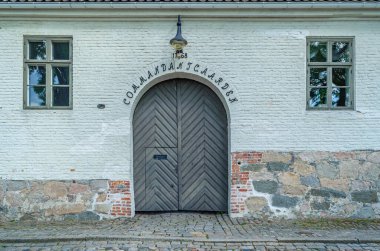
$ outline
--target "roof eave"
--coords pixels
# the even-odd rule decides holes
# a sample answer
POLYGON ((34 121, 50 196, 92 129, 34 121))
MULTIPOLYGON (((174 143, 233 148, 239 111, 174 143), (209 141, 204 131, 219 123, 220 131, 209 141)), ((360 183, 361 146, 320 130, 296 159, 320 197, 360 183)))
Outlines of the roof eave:
POLYGON ((211 9, 224 9, 222 10, 231 9, 380 9, 380 2, 364 2, 366 1, 356 2, 341 1, 333 2, 120 2, 91 2, 79 1, 77 2, 0 2, 0 9, 12 8, 19 9, 79 9, 83 8, 100 9, 184 9, 188 10, 211 9))
POLYGON ((216 2, 212 3, 208 2, 184 3, 164 2, 155 2, 151 3, 143 2, 74 2, 58 2, 50 3, 44 2, 12 3, 4 2, 0 4, 0 19, 18 19, 29 18, 33 19, 50 18, 125 18, 171 18, 180 14, 185 17, 192 18, 206 17, 207 18, 315 18, 338 19, 380 19, 380 2, 288 2, 284 3, 274 2, 248 2, 236 2, 226 3, 216 2))

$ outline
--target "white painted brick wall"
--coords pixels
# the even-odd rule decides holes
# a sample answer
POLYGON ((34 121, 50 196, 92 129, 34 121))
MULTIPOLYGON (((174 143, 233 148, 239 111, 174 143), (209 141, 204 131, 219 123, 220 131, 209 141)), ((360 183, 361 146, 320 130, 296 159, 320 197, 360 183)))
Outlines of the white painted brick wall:
MULTIPOLYGON (((174 21, 148 21, 96 21, 92 22, 16 21, 0 21, 0 178, 13 179, 130 179, 131 169, 131 133, 129 108, 122 102, 127 88, 126 80, 154 61, 171 57, 172 50, 167 43, 177 30, 174 21), (23 110, 22 103, 23 51, 23 35, 73 35, 73 60, 74 110, 23 110), (107 105, 103 111, 96 108, 99 102, 107 105)), ((310 22, 292 21, 268 22, 253 20, 213 20, 201 21, 184 19, 183 24, 183 34, 190 44, 186 48, 189 57, 204 62, 223 73, 238 90, 240 113, 231 114, 231 151, 260 150, 294 151, 299 150, 322 150, 335 151, 359 149, 380 149, 380 60, 380 21, 350 21, 310 22), (305 110, 306 96, 306 36, 355 36, 355 55, 356 111, 309 111, 305 110)))

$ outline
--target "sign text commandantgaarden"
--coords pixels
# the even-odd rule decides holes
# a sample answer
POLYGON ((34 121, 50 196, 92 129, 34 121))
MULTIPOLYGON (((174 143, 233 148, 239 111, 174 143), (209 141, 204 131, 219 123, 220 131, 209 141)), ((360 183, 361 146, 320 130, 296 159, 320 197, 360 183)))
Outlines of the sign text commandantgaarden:
POLYGON ((212 83, 218 87, 229 102, 233 103, 238 101, 234 94, 234 92, 231 87, 223 78, 219 76, 213 71, 209 70, 207 66, 202 66, 198 63, 194 63, 190 62, 179 62, 175 66, 174 62, 168 63, 163 63, 159 65, 154 66, 152 69, 147 71, 145 76, 139 76, 138 84, 132 84, 130 88, 126 93, 126 97, 122 101, 127 105, 131 104, 131 101, 134 97, 139 88, 153 79, 157 76, 161 74, 179 71, 192 73, 203 77, 207 79, 212 83))

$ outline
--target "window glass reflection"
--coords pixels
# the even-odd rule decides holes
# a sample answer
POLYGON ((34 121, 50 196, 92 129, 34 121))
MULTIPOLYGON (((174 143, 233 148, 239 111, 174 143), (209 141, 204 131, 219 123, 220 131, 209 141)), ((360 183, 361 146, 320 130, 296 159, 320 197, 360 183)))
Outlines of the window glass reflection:
POLYGON ((53 42, 53 59, 56 60, 69 60, 69 42, 53 42))
POLYGON ((46 42, 44 41, 40 41, 38 42, 29 42, 29 59, 44 60, 46 59, 46 42))
POLYGON ((52 67, 52 81, 53 85, 69 85, 69 67, 52 67))
POLYGON ((327 42, 312 41, 311 43, 310 41, 310 62, 326 62, 327 60, 327 42))
POLYGON ((310 68, 310 85, 313 86, 327 86, 327 68, 310 68))
POLYGON ((53 87, 53 106, 69 106, 69 87, 53 87))
POLYGON ((45 106, 46 104, 46 89, 45 87, 31 86, 28 89, 28 106, 45 106))
POLYGON ((46 70, 45 66, 29 66, 29 75, 28 84, 31 85, 45 85, 46 81, 46 70))
POLYGON ((322 107, 327 105, 327 89, 325 88, 312 88, 310 91, 309 107, 322 107))
POLYGON ((348 86, 349 84, 349 69, 347 68, 332 68, 332 76, 333 86, 348 86))
POLYGON ((332 58, 333 62, 350 62, 350 58, 349 43, 347 42, 334 42, 332 45, 332 58))
POLYGON ((332 91, 332 106, 335 107, 346 107, 350 105, 349 102, 349 88, 333 88, 332 91))

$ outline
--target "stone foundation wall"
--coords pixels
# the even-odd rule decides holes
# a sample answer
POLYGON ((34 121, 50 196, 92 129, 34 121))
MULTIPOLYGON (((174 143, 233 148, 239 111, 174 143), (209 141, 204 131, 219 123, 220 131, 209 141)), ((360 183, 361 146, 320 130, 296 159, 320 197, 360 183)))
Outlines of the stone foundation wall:
MULTIPOLYGON (((274 217, 293 218, 380 218, 380 151, 328 152, 266 152, 232 152, 231 199, 231 207, 230 216, 235 217, 276 218, 274 217)), ((0 180, 0 221, 31 219, 44 221, 72 219, 85 220, 99 220, 104 218, 127 217, 133 217, 131 187, 130 181, 120 180, 91 180, 51 181, 33 180, 29 181, 21 180, 0 180)))
POLYGON ((323 217, 346 218, 350 217, 361 218, 380 218, 380 205, 379 201, 380 189, 380 151, 356 151, 352 152, 236 152, 232 154, 231 211, 231 216, 235 217, 246 216, 261 218, 283 217, 288 218, 314 218, 323 217))
POLYGON ((4 221, 30 219, 39 220, 63 220, 67 219, 92 220, 98 220, 103 218, 124 217, 132 217, 131 202, 130 181, 94 180, 56 181, 28 181, 0 180, 0 220, 4 221))

